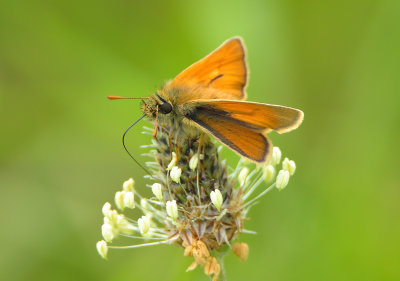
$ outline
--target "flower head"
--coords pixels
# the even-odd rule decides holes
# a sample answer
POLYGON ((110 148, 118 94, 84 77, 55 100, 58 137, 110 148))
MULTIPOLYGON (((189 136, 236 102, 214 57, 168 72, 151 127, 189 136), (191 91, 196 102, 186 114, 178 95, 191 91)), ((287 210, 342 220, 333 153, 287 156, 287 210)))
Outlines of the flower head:
POLYGON ((123 183, 123 188, 115 193, 114 200, 118 211, 112 207, 110 203, 105 203, 102 209, 104 220, 101 231, 104 240, 98 242, 96 246, 99 254, 106 259, 108 250, 125 246, 114 246, 119 237, 143 239, 144 243, 126 246, 132 248, 162 244, 175 244, 184 248, 184 255, 192 258, 193 262, 187 270, 192 270, 199 266, 215 281, 223 274, 220 263, 216 258, 217 253, 225 248, 231 248, 234 254, 243 261, 247 259, 249 251, 248 245, 242 242, 234 243, 241 233, 255 233, 244 228, 250 208, 263 196, 275 188, 280 190, 286 187, 295 169, 294 161, 285 158, 282 164, 283 169, 276 175, 276 166, 281 162, 282 152, 277 146, 273 148, 270 162, 263 166, 253 166, 249 161, 239 161, 236 169, 228 169, 225 162, 219 158, 217 146, 210 139, 186 136, 186 140, 171 139, 169 131, 161 125, 158 129, 157 139, 154 139, 150 155, 155 158, 155 162, 149 162, 148 169, 153 173, 149 178, 153 182, 147 185, 153 195, 148 198, 142 197, 135 186, 135 182, 132 178, 123 183), (136 206, 143 214, 136 219, 127 216, 124 212, 136 206), (270 185, 264 188, 267 181, 270 185), (134 201, 139 199, 140 205, 134 201))

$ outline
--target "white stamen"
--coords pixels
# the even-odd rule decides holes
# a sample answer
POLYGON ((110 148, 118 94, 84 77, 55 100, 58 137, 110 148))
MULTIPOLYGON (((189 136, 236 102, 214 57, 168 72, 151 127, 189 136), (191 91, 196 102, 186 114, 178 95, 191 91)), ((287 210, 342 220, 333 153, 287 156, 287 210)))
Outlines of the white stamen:
POLYGON ((293 175, 296 169, 296 165, 294 161, 292 160, 287 159, 289 158, 285 158, 282 164, 283 169, 289 172, 291 176, 293 175))
POLYGON ((123 190, 127 192, 133 192, 133 190, 135 182, 132 177, 131 179, 130 177, 130 179, 124 182, 123 185, 123 190))
POLYGON ((102 258, 107 259, 107 255, 108 251, 107 243, 103 240, 96 242, 96 247, 99 254, 102 258))
POLYGON ((191 158, 189 162, 189 167, 191 170, 195 170, 197 167, 199 159, 198 154, 199 153, 195 153, 191 158))
POLYGON ((221 192, 220 193, 219 189, 215 189, 215 191, 211 191, 210 196, 212 202, 217 209, 219 212, 220 210, 223 202, 223 198, 221 192))
POLYGON ((278 148, 280 147, 273 147, 272 156, 271 155, 270 165, 274 166, 275 165, 276 165, 280 163, 282 154, 280 149, 278 148))
POLYGON ((155 183, 151 186, 153 194, 155 195, 157 199, 161 201, 163 200, 163 196, 162 185, 158 183, 155 183))
POLYGON ((115 198, 115 203, 118 209, 121 209, 119 210, 123 211, 125 206, 124 205, 124 196, 126 192, 124 191, 118 191, 117 193, 116 191, 115 198))
POLYGON ((180 179, 182 172, 182 170, 176 166, 172 167, 170 174, 172 180, 177 183, 180 183, 180 179))
POLYGON ((138 224, 140 231, 142 235, 146 234, 149 231, 150 227, 150 221, 149 217, 145 216, 142 216, 142 217, 138 219, 138 224))
POLYGON ((132 192, 126 192, 124 196, 123 201, 124 207, 132 209, 135 208, 134 193, 132 192))
POLYGON ((171 200, 173 201, 167 201, 166 205, 166 209, 167 213, 171 218, 174 222, 175 222, 178 217, 178 210, 177 205, 175 200, 171 200))
POLYGON ((287 185, 289 181, 290 175, 288 171, 284 170, 280 170, 276 178, 276 188, 279 190, 283 190, 287 185))
POLYGON ((249 169, 247 167, 243 167, 238 176, 238 181, 239 179, 240 186, 243 186, 245 183, 249 173, 249 169))
POLYGON ((267 183, 271 182, 274 178, 275 176, 275 172, 276 174, 274 166, 270 165, 268 165, 263 168, 264 179, 267 183))
POLYGON ((104 239, 108 242, 113 242, 111 241, 115 238, 113 229, 112 225, 108 224, 103 224, 102 227, 102 235, 104 239))
POLYGON ((107 202, 103 205, 102 210, 102 212, 104 216, 108 217, 109 213, 111 210, 111 204, 108 202, 107 202))
POLYGON ((177 161, 177 157, 175 152, 172 152, 172 158, 167 168, 167 170, 171 170, 175 165, 176 167, 177 161))

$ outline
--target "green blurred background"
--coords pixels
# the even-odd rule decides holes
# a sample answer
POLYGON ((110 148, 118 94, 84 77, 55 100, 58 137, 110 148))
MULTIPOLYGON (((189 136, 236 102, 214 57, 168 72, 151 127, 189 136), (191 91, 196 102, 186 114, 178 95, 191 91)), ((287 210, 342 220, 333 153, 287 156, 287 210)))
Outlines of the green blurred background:
MULTIPOLYGON (((305 111, 305 120, 300 129, 285 135, 270 134, 274 143, 282 148, 284 155, 296 160, 298 170, 285 191, 273 191, 252 209, 246 228, 258 231, 257 235, 243 235, 239 238, 250 245, 250 257, 244 264, 231 254, 226 258, 227 280, 400 280, 400 199, 398 168, 400 110, 400 1, 371 0, 359 1, 281 1, 92 1, 8 1, 0 0, 0 105, 1 127, 0 150, 0 211, 1 217, 0 280, 207 280, 201 269, 184 273, 192 259, 183 257, 183 250, 172 245, 109 252, 109 261, 102 260, 96 252, 95 243, 101 238, 102 206, 105 201, 111 201, 124 180, 133 176, 138 182, 137 188, 146 194, 144 174, 124 152, 121 145, 121 133, 141 114, 137 101, 107 101, 105 95, 143 96, 151 94, 156 87, 211 51, 231 36, 240 35, 246 41, 251 76, 248 91, 249 100, 297 107, 305 111)), ((136 127, 127 138, 132 153, 140 154, 139 145, 149 144, 149 138, 140 134, 136 127)), ((231 153, 226 153, 232 166, 239 159, 231 153)))

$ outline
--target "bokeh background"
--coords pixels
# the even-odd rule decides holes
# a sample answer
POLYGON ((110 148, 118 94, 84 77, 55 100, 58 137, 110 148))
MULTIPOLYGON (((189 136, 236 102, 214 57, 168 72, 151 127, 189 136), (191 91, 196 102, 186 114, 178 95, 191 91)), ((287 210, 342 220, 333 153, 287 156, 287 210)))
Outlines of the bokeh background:
MULTIPOLYGON (((335 1, 260 0, 256 1, 153 1, 45 1, 0 0, 0 215, 0 280, 207 280, 201 269, 184 273, 192 259, 183 257, 182 249, 168 245, 124 251, 110 251, 108 261, 101 260, 96 251, 94 243, 101 238, 102 204, 111 200, 125 179, 134 177, 141 192, 148 194, 142 172, 121 148, 121 134, 140 114, 138 101, 107 101, 105 95, 143 96, 151 94, 156 87, 211 51, 231 36, 240 35, 246 41, 250 73, 249 100, 297 107, 305 111, 305 120, 300 129, 285 135, 270 134, 273 142, 282 148, 284 154, 296 161, 298 168, 288 187, 283 192, 273 191, 252 209, 246 228, 257 231, 258 235, 243 235, 239 238, 250 245, 250 257, 244 264, 231 254, 226 259, 227 280, 400 280, 400 202, 398 156, 400 113, 400 2, 395 0, 335 1)), ((140 154, 139 145, 149 144, 149 138, 141 134, 139 126, 129 134, 128 145, 135 156, 140 154)), ((239 158, 226 151, 230 164, 234 165, 239 158)))

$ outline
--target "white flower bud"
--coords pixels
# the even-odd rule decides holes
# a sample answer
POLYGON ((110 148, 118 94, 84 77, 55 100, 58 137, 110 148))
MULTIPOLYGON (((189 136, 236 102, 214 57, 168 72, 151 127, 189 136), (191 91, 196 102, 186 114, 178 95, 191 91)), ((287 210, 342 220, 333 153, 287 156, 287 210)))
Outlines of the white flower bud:
POLYGON ((296 165, 294 161, 292 160, 287 159, 289 158, 285 158, 282 164, 283 169, 289 172, 291 176, 293 175, 296 169, 296 165))
POLYGON ((116 221, 117 229, 118 232, 122 232, 124 234, 128 235, 132 233, 134 228, 132 224, 128 221, 124 215, 120 214, 117 217, 116 221))
POLYGON ((272 165, 272 166, 276 165, 280 163, 282 154, 280 148, 278 147, 273 147, 272 156, 271 155, 270 165, 272 165))
POLYGON ((221 192, 220 193, 219 189, 215 189, 215 191, 211 191, 210 196, 212 202, 217 209, 219 212, 220 210, 223 202, 223 198, 221 192))
POLYGON ((111 204, 108 202, 106 202, 103 206, 102 208, 102 212, 105 217, 109 217, 108 216, 111 211, 111 204))
POLYGON ((107 259, 107 255, 108 251, 107 243, 103 240, 96 242, 96 247, 99 254, 102 258, 107 259))
POLYGON ((247 167, 243 167, 245 168, 242 168, 238 176, 238 181, 239 179, 240 186, 243 186, 245 183, 249 173, 249 169, 247 167))
POLYGON ((130 179, 124 182, 123 185, 123 190, 127 192, 133 192, 133 190, 135 182, 132 177, 131 179, 130 177, 130 179))
POLYGON ((146 215, 149 211, 148 206, 148 203, 146 199, 144 198, 143 197, 140 201, 140 205, 142 209, 142 210, 146 215))
POLYGON ((177 205, 175 200, 171 200, 173 201, 167 201, 166 204, 166 209, 167 213, 171 218, 175 222, 178 217, 178 210, 177 205))
POLYGON ((280 170, 276 178, 276 187, 279 191, 280 190, 284 189, 287 185, 289 181, 290 175, 288 171, 284 170, 280 170))
POLYGON ((150 219, 146 216, 142 216, 142 217, 138 219, 138 223, 139 229, 142 235, 146 234, 149 231, 150 227, 150 219))
POLYGON ((113 222, 108 218, 110 217, 104 217, 104 224, 112 224, 113 222))
POLYGON ((118 209, 121 209, 119 210, 123 211, 125 206, 124 205, 124 196, 126 192, 124 191, 118 191, 117 193, 116 191, 115 198, 115 203, 118 209))
POLYGON ((158 183, 154 183, 151 188, 152 188, 152 191, 154 195, 155 195, 157 199, 161 201, 163 200, 163 196, 162 185, 158 183))
POLYGON ((272 181, 274 179, 275 175, 275 170, 274 166, 270 165, 266 165, 263 169, 264 178, 267 183, 272 181))
POLYGON ((115 238, 113 229, 112 225, 108 224, 103 224, 102 227, 102 235, 104 239, 108 242, 113 242, 111 241, 115 238))
POLYGON ((182 172, 182 170, 176 166, 172 167, 170 174, 172 180, 177 183, 180 183, 180 179, 182 172))
POLYGON ((175 165, 176 167, 177 161, 177 157, 175 152, 172 152, 172 158, 167 168, 167 170, 171 170, 175 165))
POLYGON ((124 207, 132 209, 135 208, 134 193, 132 192, 126 192, 124 196, 123 201, 124 207))
POLYGON ((191 170, 195 170, 196 169, 198 164, 199 158, 197 153, 195 153, 191 158, 189 162, 189 167, 191 170))
POLYGON ((111 221, 110 222, 114 223, 117 222, 118 212, 115 210, 111 210, 108 214, 107 218, 111 221))

